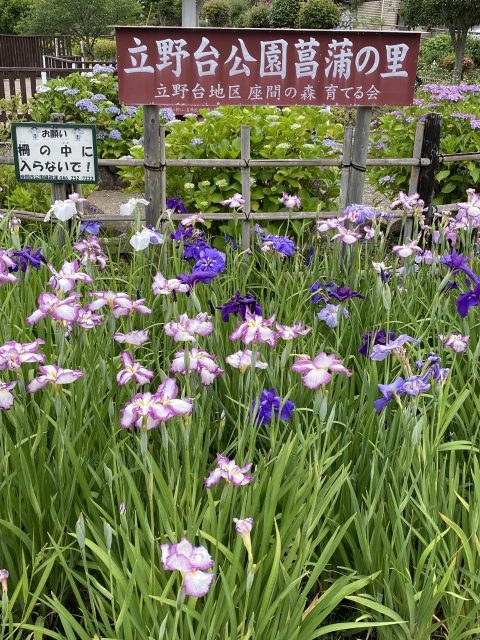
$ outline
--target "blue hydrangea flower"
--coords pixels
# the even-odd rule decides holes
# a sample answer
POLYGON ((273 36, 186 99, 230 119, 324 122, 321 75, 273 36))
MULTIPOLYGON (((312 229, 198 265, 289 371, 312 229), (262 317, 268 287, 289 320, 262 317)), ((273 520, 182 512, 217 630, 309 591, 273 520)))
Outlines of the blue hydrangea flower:
POLYGON ((71 89, 67 89, 64 91, 64 95, 72 95, 72 96, 77 94, 80 92, 79 89, 75 88, 71 89))
POLYGON ((120 114, 122 115, 118 115, 115 119, 118 121, 122 121, 126 120, 128 116, 125 114, 120 114))
POLYGON ((75 103, 75 106, 81 110, 84 110, 90 113, 99 113, 99 109, 90 99, 86 98, 85 98, 80 100, 75 103))
POLYGON ((98 130, 96 134, 97 140, 102 140, 106 138, 107 137, 107 133, 106 131, 98 130))
POLYGON ((109 138, 115 140, 122 140, 122 136, 120 132, 116 129, 112 129, 108 135, 109 138))
POLYGON ((168 121, 175 119, 175 112, 170 108, 161 108, 159 111, 159 115, 164 119, 168 121))
POLYGON ((121 112, 119 108, 115 106, 112 106, 105 109, 106 112, 111 113, 117 115, 121 113, 121 112))
POLYGON ((196 137, 191 139, 191 144, 194 146, 198 146, 202 144, 203 144, 203 139, 199 137, 196 137))

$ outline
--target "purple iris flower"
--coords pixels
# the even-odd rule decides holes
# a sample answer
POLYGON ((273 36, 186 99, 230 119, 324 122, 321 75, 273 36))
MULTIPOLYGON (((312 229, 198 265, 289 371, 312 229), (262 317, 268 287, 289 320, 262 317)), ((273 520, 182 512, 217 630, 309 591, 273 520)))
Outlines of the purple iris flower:
POLYGON ((295 249, 295 245, 294 241, 289 238, 282 236, 271 235, 267 235, 262 238, 263 246, 261 251, 267 251, 272 249, 283 256, 293 257, 295 249))
POLYGON ((85 221, 87 222, 82 222, 80 226, 80 231, 81 233, 85 232, 92 235, 98 235, 102 222, 100 221, 85 221))
POLYGON ((415 339, 405 334, 403 334, 394 340, 390 341, 384 345, 376 344, 370 357, 373 360, 379 361, 383 360, 393 351, 400 349, 405 342, 410 341, 416 343, 420 343, 420 340, 415 339))
POLYGON ((17 272, 20 268, 24 273, 29 266, 38 270, 40 269, 42 262, 46 264, 46 260, 41 252, 41 248, 37 248, 32 254, 32 247, 27 245, 24 250, 14 251, 11 252, 11 258, 15 261, 16 265, 8 268, 10 272, 17 272))
POLYGON ((236 238, 233 238, 233 243, 232 241, 233 247, 233 249, 236 251, 238 248, 238 243, 236 238))
POLYGON ((309 291, 315 294, 311 299, 313 304, 317 304, 321 301, 325 302, 331 299, 330 294, 332 290, 336 290, 338 288, 335 281, 330 281, 324 284, 322 283, 315 283, 309 287, 309 291), (321 289, 322 289, 322 293, 315 293, 321 289))
MULTIPOLYGON (((365 340, 364 344, 357 351, 365 357, 368 357, 368 353, 371 347, 377 345, 386 345, 387 341, 387 335, 386 330, 382 328, 378 330, 376 329, 372 332, 367 332, 366 334, 362 334, 362 339, 365 340)), ((395 332, 388 332, 388 340, 391 341, 395 339, 395 332)))
POLYGON ((471 259, 468 257, 466 257, 462 254, 458 254, 454 248, 450 255, 443 256, 440 260, 441 264, 446 264, 451 270, 454 274, 462 271, 469 277, 470 277, 475 284, 480 284, 480 279, 474 273, 467 265, 467 262, 471 259))
POLYGON ((310 266, 311 264, 312 259, 314 255, 315 249, 314 251, 314 246, 311 246, 308 253, 306 258, 305 263, 306 266, 310 266))
POLYGON ((198 261, 201 257, 201 253, 206 249, 210 249, 210 245, 202 239, 198 239, 193 243, 184 242, 184 252, 183 259, 188 261, 189 260, 196 260, 198 261))
POLYGON ((410 376, 405 382, 401 388, 401 392, 404 392, 412 396, 417 396, 421 393, 425 392, 429 389, 431 385, 426 383, 426 379, 429 374, 424 376, 418 375, 410 376))
POLYGON ((470 307, 477 306, 480 304, 480 280, 476 285, 473 290, 469 288, 467 292, 463 293, 459 296, 455 302, 458 312, 461 317, 467 317, 470 307))
POLYGON ((191 238, 195 229, 192 227, 185 229, 180 223, 176 231, 170 234, 170 239, 179 241, 186 238, 191 238))
MULTIPOLYGON (((283 420, 287 420, 291 418, 295 407, 294 403, 288 400, 283 403, 283 399, 275 395, 275 391, 273 388, 269 390, 263 390, 260 396, 258 412, 255 416, 255 424, 262 425, 268 424, 271 420, 272 414, 272 409, 275 416, 279 417, 283 420)), ((255 415, 256 399, 253 399, 252 406, 251 415, 255 415)))
POLYGON ((181 198, 167 198, 166 204, 168 209, 174 210, 173 211, 173 213, 181 213, 185 214, 188 213, 186 208, 181 198))
POLYGON ((231 239, 230 235, 227 231, 225 234, 225 243, 228 244, 230 243, 231 239))
POLYGON ((233 297, 229 301, 222 305, 216 308, 221 310, 222 320, 227 323, 229 319, 229 313, 234 315, 238 313, 244 321, 247 309, 252 313, 256 315, 262 316, 262 310, 254 294, 247 292, 245 296, 242 296, 238 290, 233 297))
POLYGON ((211 280, 217 276, 217 271, 200 271, 195 271, 190 275, 181 273, 176 277, 181 283, 186 284, 192 289, 197 282, 208 284, 211 280))
POLYGON ((379 384, 378 383, 378 387, 383 397, 374 401, 374 408, 376 413, 379 413, 396 395, 400 395, 403 389, 404 381, 402 377, 398 377, 393 383, 385 385, 379 384))
POLYGON ((332 287, 329 292, 329 297, 334 298, 341 302, 354 297, 358 297, 363 299, 366 297, 354 291, 353 291, 348 287, 332 287))
POLYGON ((226 261, 225 254, 213 248, 208 247, 201 250, 199 258, 193 269, 194 272, 199 271, 213 271, 217 273, 225 271, 226 261))
POLYGON ((417 360, 416 363, 416 367, 420 370, 428 368, 426 367, 430 367, 433 365, 439 364, 441 361, 441 357, 437 356, 434 352, 429 352, 425 361, 421 361, 417 360))

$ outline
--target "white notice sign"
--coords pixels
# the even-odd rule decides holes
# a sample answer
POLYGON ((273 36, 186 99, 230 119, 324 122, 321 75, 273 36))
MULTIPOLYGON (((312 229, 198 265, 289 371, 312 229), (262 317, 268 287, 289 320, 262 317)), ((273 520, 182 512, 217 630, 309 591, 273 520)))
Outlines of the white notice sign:
POLYGON ((98 180, 98 172, 96 134, 95 126, 91 125, 66 124, 61 123, 12 123, 12 136, 16 175, 17 182, 42 182, 87 183, 96 184, 98 180))

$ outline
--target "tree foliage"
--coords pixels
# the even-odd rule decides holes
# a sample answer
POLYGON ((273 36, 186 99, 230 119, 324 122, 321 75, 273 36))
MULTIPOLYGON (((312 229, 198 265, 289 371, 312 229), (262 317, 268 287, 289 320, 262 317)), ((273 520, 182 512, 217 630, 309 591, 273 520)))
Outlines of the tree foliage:
POLYGON ((204 4, 201 14, 201 18, 208 20, 209 26, 216 27, 224 27, 229 26, 231 19, 231 8, 227 0, 210 0, 204 4))
POLYGON ((415 27, 420 25, 427 28, 431 28, 445 25, 449 31, 455 51, 455 59, 454 78, 460 81, 467 37, 469 29, 480 22, 480 0, 402 0, 400 7, 400 14, 406 26, 415 27))
POLYGON ((252 6, 245 14, 244 26, 248 28, 270 28, 270 8, 268 4, 264 2, 262 2, 257 5, 252 6))
POLYGON ((93 55, 93 47, 98 38, 111 32, 110 25, 121 24, 134 24, 138 22, 141 7, 136 0, 103 0, 99 1, 85 0, 33 0, 31 9, 18 25, 19 32, 23 34, 56 34, 71 35, 74 40, 84 42, 86 51, 89 55, 93 55))
POLYGON ((5 34, 16 34, 16 27, 19 22, 30 9, 30 0, 0 0, 0 33, 5 34))
POLYGON ((307 2, 302 3, 298 17, 296 28, 305 29, 332 29, 340 25, 341 17, 341 10, 333 0, 307 0, 307 2))
POLYGON ((295 28, 300 6, 300 0, 273 0, 269 16, 270 22, 270 26, 273 28, 295 28))

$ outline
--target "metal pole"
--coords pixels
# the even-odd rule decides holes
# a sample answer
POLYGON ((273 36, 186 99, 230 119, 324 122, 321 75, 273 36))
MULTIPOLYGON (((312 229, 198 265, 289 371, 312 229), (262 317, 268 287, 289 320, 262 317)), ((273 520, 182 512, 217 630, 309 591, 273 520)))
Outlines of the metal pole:
POLYGON ((146 207, 146 225, 155 226, 158 218, 161 207, 160 151, 159 132, 159 110, 157 105, 143 105, 144 134, 145 188, 145 199, 150 202, 146 207))
POLYGON ((182 0, 182 27, 187 28, 194 28, 197 26, 196 9, 196 0, 182 0))
MULTIPOLYGON (((250 159, 250 125, 242 125, 241 130, 241 158, 246 164, 241 168, 242 190, 242 196, 245 201, 244 208, 244 212, 247 217, 250 213, 251 207, 251 195, 250 172, 250 167, 248 162, 250 159)), ((251 234, 250 225, 250 221, 248 220, 242 220, 242 250, 245 251, 250 248, 251 234)))

